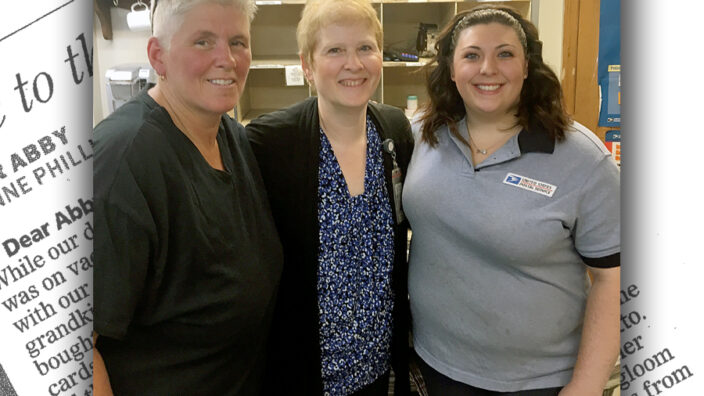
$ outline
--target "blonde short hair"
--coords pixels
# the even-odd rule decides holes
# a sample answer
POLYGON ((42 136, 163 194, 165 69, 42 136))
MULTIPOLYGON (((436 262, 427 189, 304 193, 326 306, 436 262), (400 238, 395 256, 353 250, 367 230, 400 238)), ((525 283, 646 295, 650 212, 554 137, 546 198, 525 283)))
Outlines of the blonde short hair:
POLYGON ((185 14, 198 5, 211 3, 218 4, 225 6, 233 6, 242 12, 251 24, 257 9, 257 7, 254 0, 151 0, 152 30, 152 35, 158 39, 162 47, 168 49, 173 36, 183 23, 185 14))
POLYGON ((378 48, 382 50, 383 35, 381 25, 376 13, 369 0, 308 0, 304 8, 297 29, 297 38, 299 53, 307 63, 312 65, 312 54, 318 42, 318 34, 323 27, 337 23, 364 22, 373 31, 378 48))

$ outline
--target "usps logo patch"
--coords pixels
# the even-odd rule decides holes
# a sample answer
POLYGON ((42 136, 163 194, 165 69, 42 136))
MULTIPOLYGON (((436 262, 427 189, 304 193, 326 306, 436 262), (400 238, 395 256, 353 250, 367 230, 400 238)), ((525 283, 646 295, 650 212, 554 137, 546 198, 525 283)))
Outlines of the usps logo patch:
POLYGON ((505 184, 517 187, 543 195, 550 197, 552 197, 557 188, 556 186, 537 180, 529 178, 519 175, 512 173, 508 173, 505 178, 503 182, 505 184))

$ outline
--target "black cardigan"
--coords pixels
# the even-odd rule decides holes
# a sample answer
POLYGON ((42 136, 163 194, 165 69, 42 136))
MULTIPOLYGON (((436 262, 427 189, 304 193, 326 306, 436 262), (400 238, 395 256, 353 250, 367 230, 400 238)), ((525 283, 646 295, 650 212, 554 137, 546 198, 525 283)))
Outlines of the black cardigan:
MULTIPOLYGON (((260 167, 277 228, 284 250, 284 265, 268 351, 267 376, 265 386, 267 395, 322 395, 323 391, 321 375, 317 289, 319 234, 317 198, 320 140, 320 129, 316 96, 312 97, 290 107, 261 116, 247 125, 247 134, 260 167)), ((394 215, 395 255, 392 279, 395 296, 393 317, 394 325, 392 341, 392 366, 395 376, 395 396, 409 395, 408 348, 410 314, 407 287, 407 221, 397 225, 394 215)), ((387 105, 370 103, 368 109, 382 140, 393 139, 397 161, 404 178, 414 145, 409 122, 399 109, 387 105)), ((383 152, 386 185, 393 211, 394 201, 391 174, 393 166, 391 155, 383 152)))

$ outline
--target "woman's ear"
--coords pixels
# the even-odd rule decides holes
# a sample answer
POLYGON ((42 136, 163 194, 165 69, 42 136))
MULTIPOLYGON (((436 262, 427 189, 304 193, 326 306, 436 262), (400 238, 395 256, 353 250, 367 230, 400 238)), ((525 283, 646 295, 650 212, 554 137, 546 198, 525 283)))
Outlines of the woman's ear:
POLYGON ((149 62, 155 71, 158 76, 164 77, 166 74, 166 65, 164 61, 164 58, 167 52, 159 42, 158 38, 152 36, 148 41, 147 50, 149 62))
POLYGON ((307 80, 309 84, 309 85, 314 86, 313 74, 311 66, 303 55, 304 54, 300 54, 299 56, 300 58, 301 64, 304 74, 304 75, 307 80))

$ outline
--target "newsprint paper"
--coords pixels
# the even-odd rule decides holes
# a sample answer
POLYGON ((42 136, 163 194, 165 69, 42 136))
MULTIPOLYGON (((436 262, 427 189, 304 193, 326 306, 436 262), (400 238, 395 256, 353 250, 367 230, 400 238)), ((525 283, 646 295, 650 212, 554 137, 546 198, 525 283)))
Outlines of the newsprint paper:
POLYGON ((0 10, 0 394, 25 396, 42 395, 92 395, 92 237, 92 174, 91 121, 93 68, 92 25, 93 3, 88 0, 33 0, 29 1, 1 1, 0 10))

